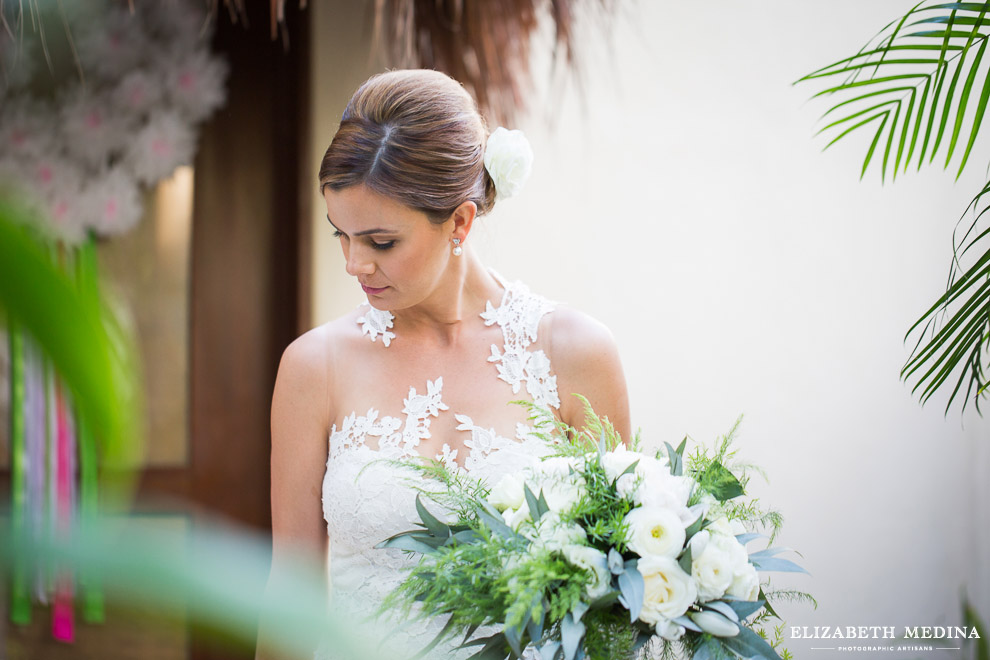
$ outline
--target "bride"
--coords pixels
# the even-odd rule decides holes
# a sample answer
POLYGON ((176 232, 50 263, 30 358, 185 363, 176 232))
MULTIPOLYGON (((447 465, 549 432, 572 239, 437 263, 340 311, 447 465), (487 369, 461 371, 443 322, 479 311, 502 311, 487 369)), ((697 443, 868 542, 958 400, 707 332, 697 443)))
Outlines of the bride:
MULTIPOLYGON (((364 619, 401 580, 410 559, 400 551, 373 548, 390 535, 413 528, 415 495, 398 468, 380 458, 429 457, 489 483, 546 451, 530 433, 527 409, 509 402, 525 398, 552 409, 566 423, 580 428, 584 409, 574 393, 584 394, 599 414, 607 415, 623 437, 630 437, 627 391, 615 343, 605 326, 575 310, 552 302, 485 267, 472 247, 471 232, 475 221, 510 191, 498 190, 486 164, 486 143, 491 162, 495 146, 471 96, 452 78, 430 70, 403 70, 373 76, 355 92, 323 160, 319 177, 331 229, 339 239, 348 274, 358 279, 368 302, 346 316, 306 332, 287 348, 281 360, 272 402, 271 492, 273 536, 272 586, 300 548, 321 559, 328 553, 332 600, 339 610, 364 619)), ((431 640, 443 622, 378 622, 384 640, 377 657, 411 656, 431 640)), ((261 623, 258 658, 282 657, 265 650, 265 624, 261 623)), ((436 648, 430 657, 456 657, 450 646, 436 648)), ((333 657, 332 639, 316 657, 333 657)))

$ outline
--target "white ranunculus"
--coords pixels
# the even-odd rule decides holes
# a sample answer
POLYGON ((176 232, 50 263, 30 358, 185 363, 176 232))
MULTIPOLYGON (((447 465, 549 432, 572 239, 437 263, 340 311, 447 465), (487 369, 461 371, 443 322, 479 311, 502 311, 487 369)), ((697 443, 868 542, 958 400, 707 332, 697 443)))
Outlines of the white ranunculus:
POLYGON ((525 480, 519 473, 513 472, 507 474, 500 479, 492 489, 488 497, 488 501, 499 511, 504 511, 507 509, 517 509, 524 505, 525 501, 525 495, 524 490, 525 480))
POLYGON ((735 572, 733 576, 733 580, 726 593, 729 595, 749 601, 755 601, 759 596, 760 587, 758 573, 754 565, 747 562, 745 566, 735 572))
POLYGON ((709 611, 697 611, 689 613, 689 617, 700 627, 706 632, 712 635, 720 637, 730 637, 738 635, 739 631, 739 626, 718 613, 709 611))
POLYGON ((534 543, 551 551, 559 551, 566 546, 574 544, 583 544, 587 537, 585 530, 580 525, 563 523, 560 519, 559 515, 553 512, 548 512, 542 516, 536 524, 536 533, 534 543))
POLYGON ((645 505, 660 506, 670 508, 685 508, 693 485, 693 480, 689 477, 672 475, 668 474, 652 474, 644 477, 644 484, 639 493, 640 503, 645 505))
POLYGON ((670 557, 652 555, 639 559, 638 570, 643 575, 645 589, 643 606, 638 619, 655 626, 662 621, 676 618, 684 614, 697 598, 697 589, 693 578, 682 570, 677 561, 670 557))
POLYGON ((557 513, 565 513, 581 500, 585 491, 585 483, 583 478, 571 478, 548 483, 541 490, 550 511, 557 513))
POLYGON ((497 199, 505 199, 513 196, 520 191, 531 173, 534 156, 532 149, 525 135, 519 130, 509 130, 499 126, 489 136, 485 149, 484 164, 495 185, 497 199))
POLYGON ((587 595, 593 600, 603 596, 611 589, 611 576, 606 555, 597 549, 585 545, 572 544, 563 547, 562 553, 567 561, 574 566, 589 571, 592 579, 587 586, 587 595))
POLYGON ((748 563, 748 556, 744 548, 733 536, 723 533, 716 524, 692 537, 692 575, 697 579, 699 600, 705 602, 722 597, 731 586, 737 572, 741 572, 748 563))
POLYGON ((616 448, 616 449, 603 454, 601 460, 602 466, 609 482, 615 481, 621 475, 634 463, 638 461, 642 462, 647 457, 639 452, 627 450, 623 444, 616 448))
POLYGON ((620 497, 631 502, 636 502, 639 498, 639 492, 643 483, 642 477, 632 473, 621 475, 615 482, 617 492, 620 497))
POLYGON ((683 548, 686 536, 685 528, 677 514, 669 509, 643 506, 634 509, 625 516, 623 523, 628 526, 629 534, 628 547, 642 557, 653 556, 677 557, 683 548))
POLYGON ((537 474, 537 478, 550 479, 565 479, 571 477, 572 473, 578 470, 582 467, 582 460, 575 457, 553 456, 539 462, 535 470, 537 474))

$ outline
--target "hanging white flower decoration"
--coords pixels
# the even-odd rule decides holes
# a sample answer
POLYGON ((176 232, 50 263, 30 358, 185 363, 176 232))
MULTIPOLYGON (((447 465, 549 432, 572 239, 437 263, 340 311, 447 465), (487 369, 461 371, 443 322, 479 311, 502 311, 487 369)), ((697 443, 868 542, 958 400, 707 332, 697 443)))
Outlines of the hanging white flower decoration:
POLYGON ((40 214, 39 223, 43 231, 53 238, 68 244, 78 244, 85 238, 88 224, 82 209, 81 200, 83 188, 83 178, 78 167, 60 154, 48 154, 24 162, 24 181, 26 193, 32 202, 31 206, 40 214))
POLYGON ((161 75, 155 75, 144 69, 136 69, 123 77, 114 89, 111 96, 115 111, 119 113, 127 113, 136 116, 144 116, 160 105, 163 95, 161 80, 161 75))
POLYGON ((116 113, 107 95, 87 92, 78 86, 67 95, 60 108, 61 121, 60 125, 63 141, 69 153, 92 167, 101 167, 121 150, 133 128, 135 119, 131 114, 116 113))
POLYGON ((121 4, 95 12, 88 3, 68 3, 60 10, 71 30, 86 84, 72 77, 58 89, 54 99, 33 96, 32 73, 50 78, 39 48, 29 39, 14 40, 0 29, 0 187, 14 190, 34 211, 39 225, 58 240, 74 244, 91 232, 106 236, 124 233, 139 220, 143 212, 141 186, 153 186, 179 166, 193 162, 197 125, 225 102, 226 63, 209 52, 209 38, 212 26, 203 7, 189 0, 144 0, 135 4, 133 13, 121 4))
POLYGON ((191 164, 195 149, 195 136, 189 125, 174 111, 169 110, 153 114, 145 126, 139 129, 132 137, 124 158, 124 164, 135 176, 139 181, 150 185, 170 175, 177 166, 191 164))
POLYGON ((126 233, 137 224, 141 217, 143 210, 141 198, 136 180, 121 167, 114 167, 99 174, 88 182, 82 195, 81 204, 82 213, 93 230, 100 236, 113 236, 126 233))
POLYGON ((76 48, 81 66, 88 75, 97 77, 103 80, 116 80, 129 71, 140 65, 147 46, 145 36, 140 28, 140 21, 122 6, 105 11, 85 22, 77 29, 75 37, 76 48))
POLYGON ((49 106, 38 102, 29 97, 21 96, 5 100, 0 109, 0 152, 5 156, 15 156, 24 157, 39 156, 54 150, 54 133, 52 126, 58 123, 49 106))
POLYGON ((210 115, 224 103, 224 84, 227 74, 227 66, 225 62, 211 56, 203 51, 195 50, 175 54, 175 64, 168 67, 165 85, 170 101, 191 121, 198 122, 210 115))

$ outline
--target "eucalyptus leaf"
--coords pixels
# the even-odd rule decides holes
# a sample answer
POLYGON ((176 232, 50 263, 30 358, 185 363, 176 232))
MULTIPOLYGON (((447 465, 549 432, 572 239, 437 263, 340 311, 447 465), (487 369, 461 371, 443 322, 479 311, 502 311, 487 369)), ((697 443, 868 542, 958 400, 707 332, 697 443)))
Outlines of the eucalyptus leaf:
MULTIPOLYGON (((671 473, 674 476, 681 476, 683 469, 683 462, 681 454, 671 446, 668 442, 664 442, 665 447, 667 450, 668 457, 671 473)), ((685 443, 682 441, 682 448, 685 443)))
POLYGON ((542 660, 555 660, 556 657, 561 646, 561 642, 553 640, 552 639, 538 649, 542 660))
POLYGON ((630 611, 630 621, 633 622, 637 620, 642 609, 645 593, 645 582, 641 573, 634 567, 628 567, 618 578, 618 583, 621 593, 620 602, 630 611))
POLYGON ((748 601, 739 599, 734 599, 730 597, 724 597, 724 600, 728 606, 732 608, 741 620, 756 612, 764 606, 765 600, 748 601))
POLYGON ((683 615, 672 619, 672 622, 682 626, 687 629, 699 633, 703 633, 703 630, 696 623, 686 616, 683 615))
POLYGON ((415 552, 426 555, 437 553, 437 549, 421 541, 417 540, 412 536, 407 534, 401 534, 384 541, 375 546, 377 548, 393 548, 415 552))
POLYGON ((581 621, 582 617, 589 610, 589 605, 581 601, 579 601, 572 607, 571 612, 576 621, 581 621))
POLYGON ((451 536, 450 527, 432 515, 423 504, 418 493, 415 500, 415 505, 418 513, 423 523, 429 530, 431 534, 439 538, 445 539, 451 536))
POLYGON ((524 493, 526 502, 530 512, 531 517, 534 523, 539 521, 542 515, 542 512, 537 499, 527 484, 524 483, 524 493))
POLYGON ((769 644, 749 628, 742 626, 736 636, 719 638, 719 640, 724 646, 737 653, 744 658, 762 658, 768 660, 780 660, 779 656, 769 644))
POLYGON ((689 577, 692 573, 692 550, 690 544, 686 545, 678 560, 680 566, 689 577))
POLYGON ((714 610, 723 615, 734 623, 739 623, 740 618, 736 611, 726 603, 716 600, 703 603, 703 607, 714 610))
POLYGON ((575 620, 572 614, 569 611, 561 621, 561 637, 565 660, 574 660, 576 656, 577 651, 581 644, 585 631, 585 624, 575 620))
POLYGON ((740 544, 745 545, 751 541, 760 538, 770 538, 764 534, 754 533, 745 533, 734 536, 740 544))
POLYGON ((786 551, 794 551, 786 547, 771 547, 748 554, 750 558, 760 558, 771 557, 786 551))
POLYGON ((757 558, 754 560, 751 554, 750 561, 758 570, 764 571, 787 572, 797 572, 809 574, 809 572, 795 563, 785 559, 775 558, 757 558))
POLYGON ((522 654, 522 647, 523 629, 520 627, 505 625, 503 632, 504 636, 510 647, 517 657, 522 654))
POLYGON ((622 556, 615 548, 610 548, 607 556, 609 568, 613 575, 620 575, 625 569, 622 556))

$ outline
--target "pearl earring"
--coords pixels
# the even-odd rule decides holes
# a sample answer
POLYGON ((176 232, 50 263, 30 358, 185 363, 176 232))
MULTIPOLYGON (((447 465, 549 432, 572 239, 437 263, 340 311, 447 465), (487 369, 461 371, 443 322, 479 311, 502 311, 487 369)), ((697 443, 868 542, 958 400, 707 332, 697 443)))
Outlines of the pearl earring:
POLYGON ((463 250, 460 246, 461 239, 457 238, 453 238, 453 242, 454 246, 452 252, 453 256, 462 256, 463 250))

